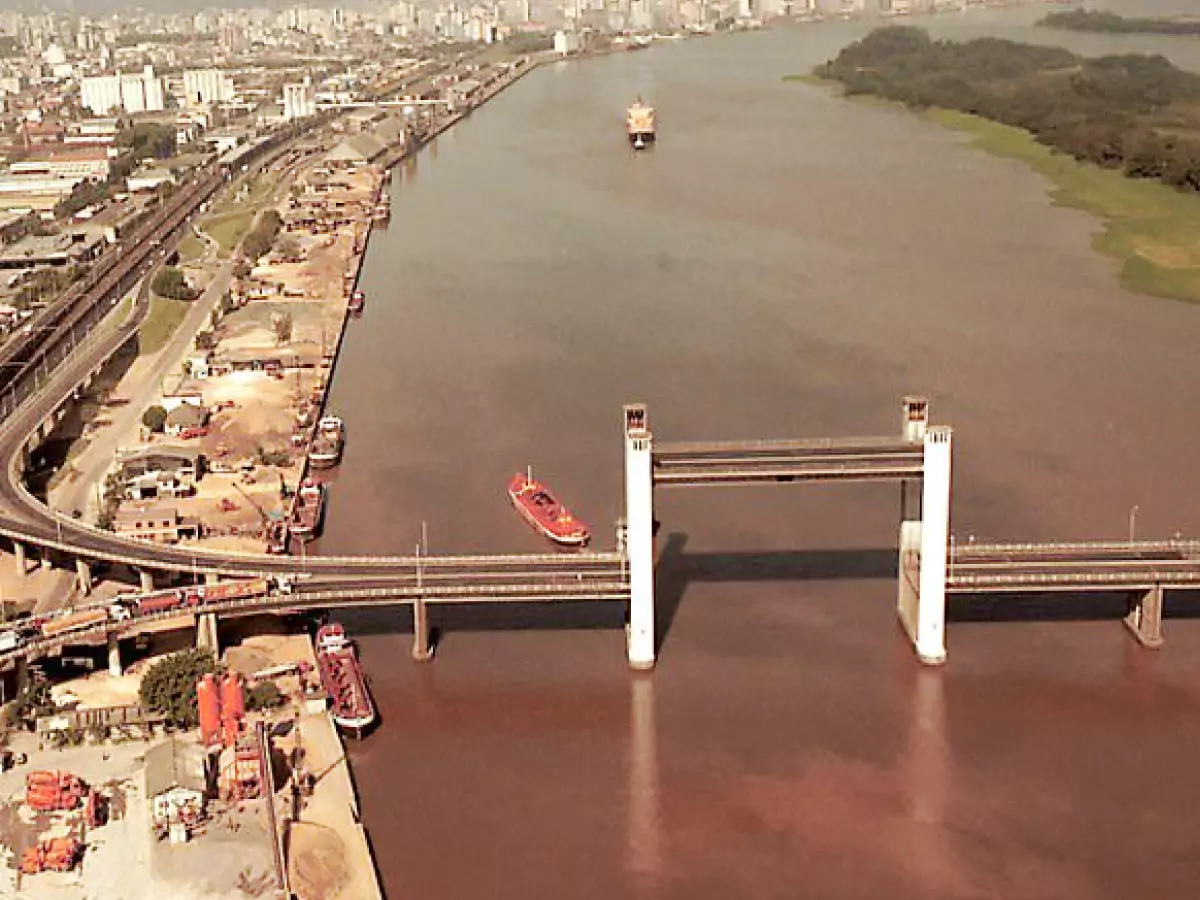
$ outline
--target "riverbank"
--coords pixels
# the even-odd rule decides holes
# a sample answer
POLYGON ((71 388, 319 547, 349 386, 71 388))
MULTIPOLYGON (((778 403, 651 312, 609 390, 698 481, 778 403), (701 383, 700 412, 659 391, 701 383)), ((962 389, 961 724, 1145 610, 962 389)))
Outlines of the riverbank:
MULTIPOLYGON (((1056 205, 1082 210, 1098 218, 1103 226, 1093 238, 1092 246, 1116 262, 1121 285, 1136 293, 1189 302, 1200 302, 1200 196, 1151 178, 1135 178, 1120 167, 1105 168, 1039 142, 1032 132, 988 118, 923 102, 915 114, 965 135, 974 148, 1024 163, 1051 182, 1050 197, 1056 205)), ((873 88, 854 79, 852 99, 913 110, 908 101, 888 96, 892 88, 873 88)), ((822 77, 821 72, 788 77, 784 80, 843 92, 848 88, 842 77, 822 77)), ((1029 49, 1041 59, 1047 53, 1071 57, 1063 50, 1029 49)), ((878 46, 888 39, 886 32, 875 32, 867 41, 878 36, 878 46)), ((1133 161, 1140 160, 1133 148, 1123 151, 1133 161)))

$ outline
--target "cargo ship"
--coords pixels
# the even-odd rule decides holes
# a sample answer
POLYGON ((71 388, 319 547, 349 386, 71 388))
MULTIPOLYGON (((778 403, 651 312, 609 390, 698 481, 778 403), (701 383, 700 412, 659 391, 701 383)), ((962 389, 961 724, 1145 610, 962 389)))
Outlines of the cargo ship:
POLYGON ((643 149, 656 141, 656 121, 653 107, 646 105, 639 96, 635 102, 628 108, 626 121, 628 138, 631 146, 635 149, 643 149))
POLYGON ((320 529, 325 499, 325 486, 310 479, 305 479, 301 484, 294 500, 290 528, 291 535, 301 540, 306 541, 316 537, 320 529))
POLYGON ((316 432, 309 455, 309 464, 316 469, 330 468, 339 464, 344 444, 344 424, 340 417, 331 415, 321 418, 318 422, 316 432))
POLYGON ((329 623, 318 628, 316 639, 316 657, 321 680, 331 706, 332 716, 337 725, 357 738, 361 738, 366 730, 375 722, 376 714, 354 646, 346 636, 343 626, 338 623, 329 623))
POLYGON ((353 314, 358 314, 362 312, 365 306, 365 293, 361 290, 353 290, 349 304, 349 312, 353 314))
POLYGON ((533 528, 548 538, 561 545, 579 547, 585 546, 590 539, 590 532, 585 524, 575 519, 566 507, 560 503, 550 490, 533 478, 531 469, 527 474, 515 474, 509 484, 508 491, 512 503, 533 528))

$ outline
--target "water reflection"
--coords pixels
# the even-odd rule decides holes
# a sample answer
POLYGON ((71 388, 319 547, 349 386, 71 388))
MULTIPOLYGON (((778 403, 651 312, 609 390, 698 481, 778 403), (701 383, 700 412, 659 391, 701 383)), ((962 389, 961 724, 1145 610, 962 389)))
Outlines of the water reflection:
POLYGON ((957 862, 945 823, 947 818, 948 787, 954 777, 953 765, 946 737, 946 721, 943 671, 924 669, 916 673, 907 750, 907 787, 912 827, 904 830, 910 837, 908 860, 914 876, 922 882, 948 890, 966 880, 957 862))
POLYGON ((630 676, 630 745, 628 773, 628 809, 627 864, 640 891, 652 892, 662 871, 660 824, 659 768, 654 683, 651 676, 630 676))

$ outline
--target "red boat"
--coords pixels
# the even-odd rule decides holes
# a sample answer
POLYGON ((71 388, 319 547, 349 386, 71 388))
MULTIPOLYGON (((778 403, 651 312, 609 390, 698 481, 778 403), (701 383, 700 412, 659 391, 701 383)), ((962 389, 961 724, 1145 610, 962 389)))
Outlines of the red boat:
POLYGON ((349 304, 349 312, 353 314, 357 314, 362 312, 365 306, 365 293, 361 290, 353 290, 349 304))
POLYGON ((526 474, 515 474, 511 480, 508 489, 510 498, 516 508, 535 529, 550 539, 562 545, 582 547, 588 543, 591 535, 587 526, 573 517, 569 510, 557 500, 547 487, 534 480, 531 471, 526 474))
POLYGON ((338 726, 360 738, 377 717, 355 649, 345 634, 343 626, 337 623, 330 623, 319 628, 316 637, 316 656, 321 680, 332 707, 332 717, 338 726))

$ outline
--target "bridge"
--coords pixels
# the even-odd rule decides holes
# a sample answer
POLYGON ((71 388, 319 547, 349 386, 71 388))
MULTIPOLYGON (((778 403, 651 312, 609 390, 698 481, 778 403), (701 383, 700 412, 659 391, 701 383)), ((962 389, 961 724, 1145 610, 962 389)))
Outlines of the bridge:
MULTIPOLYGON (((216 643, 216 616, 359 605, 410 605, 414 616, 414 657, 427 659, 431 651, 426 609, 429 604, 610 601, 628 603, 627 654, 631 668, 651 668, 656 662, 654 489, 740 485, 784 485, 831 481, 900 483, 897 615, 919 658, 930 665, 944 662, 946 597, 973 593, 1106 590, 1135 594, 1127 623, 1144 645, 1158 645, 1164 589, 1200 584, 1200 552, 1190 543, 952 545, 950 533, 952 429, 930 425, 928 401, 920 397, 904 397, 899 434, 891 437, 654 444, 644 403, 625 406, 625 515, 615 553, 490 556, 283 557, 151 544, 126 538, 54 512, 29 491, 24 479, 30 453, 113 353, 134 336, 149 306, 143 291, 128 310, 117 307, 123 293, 169 253, 186 223, 231 173, 212 171, 202 174, 147 226, 150 237, 94 276, 69 302, 53 305, 42 330, 19 336, 4 351, 16 371, 0 400, 0 534, 12 542, 22 573, 30 546, 75 560, 81 589, 91 587, 91 561, 122 563, 141 573, 144 590, 153 589, 154 573, 193 573, 212 580, 223 577, 308 576, 305 590, 202 608, 194 614, 201 641, 216 643)), ((12 659, 58 650, 64 641, 105 638, 119 661, 119 639, 159 620, 144 618, 129 622, 113 622, 54 641, 35 641, 12 659)), ((276 143, 260 150, 264 165, 276 143)))

